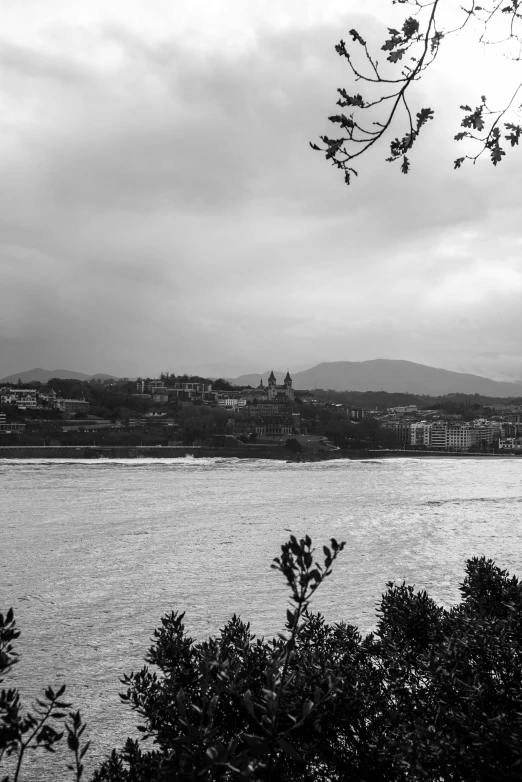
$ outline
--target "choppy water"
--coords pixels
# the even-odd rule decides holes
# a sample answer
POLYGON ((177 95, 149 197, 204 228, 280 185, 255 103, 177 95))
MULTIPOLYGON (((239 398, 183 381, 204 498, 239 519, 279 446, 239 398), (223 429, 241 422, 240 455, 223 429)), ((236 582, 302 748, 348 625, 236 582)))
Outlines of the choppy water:
POLYGON ((85 715, 94 746, 90 765, 133 730, 134 718, 119 702, 120 674, 140 667, 153 630, 162 615, 171 609, 186 610, 187 627, 199 639, 217 630, 234 612, 251 621, 256 634, 273 634, 282 628, 286 595, 282 580, 268 565, 292 530, 297 536, 307 533, 320 545, 333 536, 348 543, 330 581, 319 591, 314 605, 331 620, 345 619, 367 632, 375 623, 375 606, 388 580, 406 581, 426 590, 446 606, 456 601, 467 557, 485 554, 510 571, 522 576, 522 460, 426 460, 338 461, 303 464, 225 459, 82 461, 0 461, 0 611, 13 606, 22 633, 17 677, 28 697, 38 692, 43 684, 67 683, 69 696, 85 715))

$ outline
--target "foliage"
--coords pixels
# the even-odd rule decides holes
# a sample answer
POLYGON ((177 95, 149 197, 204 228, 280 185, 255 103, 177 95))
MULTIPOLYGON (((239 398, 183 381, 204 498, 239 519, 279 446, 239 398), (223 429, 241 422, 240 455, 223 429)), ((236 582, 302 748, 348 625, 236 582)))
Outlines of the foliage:
MULTIPOLYGON (((311 142, 312 149, 325 152, 326 159, 343 172, 346 184, 351 184, 352 175, 357 175, 352 162, 381 142, 401 113, 405 122, 403 134, 390 140, 388 162, 399 162, 401 171, 406 175, 410 169, 410 153, 423 129, 434 118, 434 109, 421 106, 416 113, 409 101, 412 85, 419 81, 434 63, 447 39, 473 27, 478 45, 482 46, 503 45, 507 57, 516 62, 520 61, 522 48, 520 0, 470 0, 466 7, 443 0, 392 0, 392 5, 410 6, 400 29, 389 27, 387 37, 380 48, 386 54, 384 63, 371 53, 368 43, 356 29, 349 30, 351 42, 340 41, 335 48, 337 53, 347 64, 354 84, 349 89, 339 88, 338 106, 349 111, 332 115, 328 119, 339 128, 339 137, 321 136, 323 147, 311 142), (354 85, 360 82, 365 84, 364 96, 354 85)), ((492 108, 484 94, 476 107, 466 104, 459 106, 462 111, 461 129, 453 138, 458 142, 467 141, 470 151, 455 158, 454 168, 460 168, 467 159, 474 163, 486 152, 495 166, 504 159, 506 143, 511 147, 519 145, 522 127, 519 123, 519 108, 514 105, 522 84, 518 84, 506 105, 499 109, 492 108)))
MULTIPOLYGON (((56 692, 50 687, 46 688, 42 698, 37 699, 32 711, 23 712, 20 694, 17 688, 1 689, 0 694, 0 770, 4 762, 10 766, 13 772, 1 776, 2 782, 18 782, 21 776, 23 762, 29 752, 43 750, 54 754, 56 746, 66 733, 68 750, 73 754, 72 762, 66 767, 73 772, 73 778, 79 782, 83 774, 83 759, 89 747, 89 741, 82 746, 81 740, 85 727, 79 711, 67 712, 71 704, 61 700, 66 688, 63 684, 56 692)), ((2 685, 6 676, 18 661, 18 655, 14 649, 13 643, 19 636, 12 609, 5 616, 0 613, 0 685, 2 685)))
MULTIPOLYGON (((129 738, 122 749, 114 751, 94 773, 93 782, 157 782, 164 780, 253 780, 411 782, 520 780, 522 765, 522 583, 484 557, 468 560, 459 604, 449 610, 437 605, 426 593, 404 584, 389 583, 380 603, 376 632, 363 638, 354 627, 343 623, 328 624, 322 615, 309 612, 310 600, 327 577, 344 544, 332 540, 319 563, 308 535, 299 541, 292 535, 272 565, 284 578, 291 592, 285 632, 270 640, 255 638, 248 625, 235 616, 213 637, 196 643, 185 631, 183 614, 171 612, 157 629, 143 669, 124 677, 126 691, 121 697, 139 717, 141 740, 129 738)), ((17 691, 2 691, 0 760, 15 740, 20 753, 19 720, 12 717, 17 691)), ((17 636, 11 611, 0 623, 0 660, 4 674, 15 660, 11 644, 17 636)), ((81 765, 81 721, 73 716, 68 728, 68 746, 81 765)), ((72 770, 80 780, 79 765, 72 764, 72 770)))
POLYGON ((288 438, 285 444, 285 448, 295 453, 299 453, 302 451, 302 447, 299 441, 295 438, 288 438))
POLYGON ((326 575, 343 544, 324 549, 324 566, 315 565, 309 537, 299 541, 291 537, 274 564, 290 585, 293 607, 287 614, 286 634, 270 641, 254 638, 248 626, 235 617, 213 638, 197 644, 185 633, 182 614, 165 616, 148 656, 149 667, 126 678, 127 692, 123 697, 142 718, 141 732, 156 741, 154 749, 145 750, 143 744, 129 740, 121 752, 115 752, 95 774, 94 782, 110 782, 169 779, 240 780, 372 780, 383 782, 414 780, 519 780, 522 761, 522 584, 484 558, 468 561, 460 605, 446 611, 426 595, 405 584, 388 584, 380 606, 376 634, 362 638, 354 627, 342 623, 329 625, 321 615, 308 612, 309 599, 326 575))

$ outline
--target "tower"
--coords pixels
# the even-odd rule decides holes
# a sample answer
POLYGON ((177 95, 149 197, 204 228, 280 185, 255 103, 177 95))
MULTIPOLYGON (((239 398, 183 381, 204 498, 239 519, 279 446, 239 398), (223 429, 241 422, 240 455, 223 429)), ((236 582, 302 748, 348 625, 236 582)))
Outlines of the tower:
POLYGON ((293 401, 294 397, 294 392, 292 386, 292 379, 288 370, 284 380, 285 393, 289 401, 293 401))
POLYGON ((275 400, 277 394, 276 379, 273 370, 272 370, 270 375, 268 379, 268 388, 267 386, 268 401, 271 402, 275 400))

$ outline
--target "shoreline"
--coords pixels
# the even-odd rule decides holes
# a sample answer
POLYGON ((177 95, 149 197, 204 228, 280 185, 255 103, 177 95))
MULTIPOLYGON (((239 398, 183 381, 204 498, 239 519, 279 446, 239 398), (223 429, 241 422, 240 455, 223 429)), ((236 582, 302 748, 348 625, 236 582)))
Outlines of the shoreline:
POLYGON ((378 459, 508 459, 522 455, 522 453, 483 454, 479 453, 457 452, 419 451, 373 449, 318 451, 296 455, 281 446, 275 444, 263 446, 246 446, 242 448, 225 448, 198 446, 28 446, 0 446, 0 459, 96 459, 183 458, 189 456, 196 458, 216 458, 265 459, 296 463, 307 463, 345 459, 353 460, 378 459))

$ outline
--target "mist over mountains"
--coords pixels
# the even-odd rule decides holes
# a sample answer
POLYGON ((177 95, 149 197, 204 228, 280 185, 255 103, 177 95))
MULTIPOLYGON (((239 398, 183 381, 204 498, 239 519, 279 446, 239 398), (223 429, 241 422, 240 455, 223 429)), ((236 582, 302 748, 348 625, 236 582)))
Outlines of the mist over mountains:
MULTIPOLYGON (((476 375, 455 372, 402 360, 378 359, 360 362, 343 361, 335 362, 324 362, 304 371, 298 372, 292 375, 293 387, 301 390, 318 388, 340 391, 380 391, 435 395, 444 395, 453 393, 478 394, 494 397, 509 397, 522 396, 522 384, 496 381, 476 375)), ((260 374, 250 374, 231 379, 235 384, 258 386, 261 377, 266 385, 270 370, 260 374)), ((277 382, 281 383, 286 372, 274 370, 277 382)))

